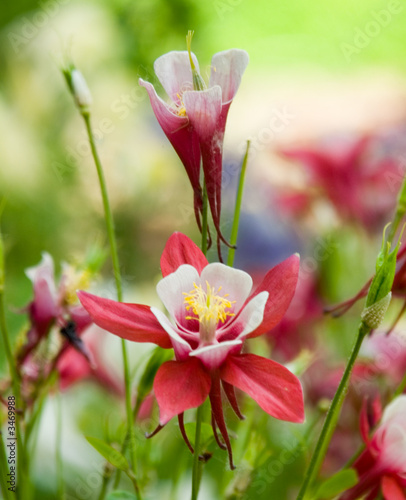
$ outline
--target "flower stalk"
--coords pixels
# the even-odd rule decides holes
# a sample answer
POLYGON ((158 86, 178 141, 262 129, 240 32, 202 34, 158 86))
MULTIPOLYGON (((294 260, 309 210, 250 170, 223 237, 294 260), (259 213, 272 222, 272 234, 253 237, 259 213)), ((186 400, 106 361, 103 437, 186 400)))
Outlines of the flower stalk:
POLYGON ((372 280, 368 291, 365 308, 361 316, 361 321, 353 347, 343 375, 328 412, 301 488, 296 500, 303 500, 308 490, 311 486, 321 467, 336 426, 349 384, 352 371, 365 336, 380 325, 389 305, 391 297, 391 290, 395 275, 397 254, 401 243, 399 239, 392 251, 393 240, 406 209, 406 180, 405 180, 399 195, 395 214, 388 237, 386 239, 386 226, 383 232, 382 246, 376 261, 376 273, 372 280))
POLYGON ((192 477, 192 491, 191 500, 197 500, 200 487, 200 482, 201 470, 199 459, 200 444, 201 432, 201 427, 203 416, 203 405, 198 407, 196 414, 196 419, 195 442, 194 455, 192 477))
MULTIPOLYGON (((76 105, 84 121, 93 158, 96 167, 102 198, 106 226, 110 249, 117 295, 117 299, 120 303, 123 298, 121 274, 114 227, 114 223, 107 190, 103 168, 97 150, 91 125, 90 108, 92 101, 91 95, 85 80, 81 74, 72 64, 69 67, 63 70, 69 89, 75 100, 76 105)), ((127 430, 130 441, 130 447, 132 467, 134 475, 134 488, 138 499, 141 499, 141 495, 135 479, 137 466, 136 455, 136 445, 133 424, 133 416, 131 398, 131 385, 129 363, 127 349, 124 338, 121 342, 125 388, 125 400, 127 423, 127 430)))
MULTIPOLYGON (((4 291, 5 286, 5 268, 4 245, 2 236, 0 231, 0 329, 10 373, 13 392, 15 399, 15 418, 17 449, 17 474, 23 493, 29 488, 28 467, 28 458, 25 453, 24 438, 21 429, 22 405, 20 387, 20 376, 12 353, 9 334, 5 314, 4 291)), ((1 207, 0 214, 3 211, 1 207)))
POLYGON ((228 251, 227 264, 228 266, 233 267, 237 241, 238 235, 240 216, 242 200, 245 177, 246 169, 248 160, 248 156, 250 144, 250 141, 247 141, 246 153, 245 153, 240 174, 239 179, 236 201, 234 215, 233 220, 233 224, 230 239, 230 244, 231 246, 228 251))
MULTIPOLYGON (((200 449, 201 427, 203 416, 203 404, 197 407, 196 416, 195 442, 192 475, 192 491, 191 500, 197 500, 200 487, 201 467, 199 460, 200 449)), ((206 256, 208 247, 208 198, 206 184, 204 182, 203 193, 202 216, 202 226, 201 245, 202 253, 206 256)))
POLYGON ((365 337, 371 330, 364 322, 361 322, 356 339, 353 346, 350 357, 339 385, 326 416, 324 424, 313 454, 309 467, 307 471, 301 488, 296 500, 303 500, 305 496, 312 484, 322 464, 337 423, 349 384, 352 371, 361 347, 363 341, 365 337))
MULTIPOLYGON (((122 286, 122 282, 113 219, 103 170, 99 156, 97 151, 91 126, 90 115, 89 111, 82 111, 81 114, 85 123, 89 141, 99 180, 103 203, 107 233, 109 241, 117 294, 117 299, 120 303, 123 299, 122 286)), ((133 417, 131 397, 131 388, 130 373, 128 355, 125 339, 121 339, 121 346, 123 361, 125 389, 125 398, 127 422, 128 433, 130 440, 130 448, 133 474, 136 476, 137 463, 136 460, 136 443, 133 425, 133 417)), ((138 498, 141 500, 141 496, 138 486, 135 490, 138 498)), ((136 484, 135 478, 132 483, 136 484)))

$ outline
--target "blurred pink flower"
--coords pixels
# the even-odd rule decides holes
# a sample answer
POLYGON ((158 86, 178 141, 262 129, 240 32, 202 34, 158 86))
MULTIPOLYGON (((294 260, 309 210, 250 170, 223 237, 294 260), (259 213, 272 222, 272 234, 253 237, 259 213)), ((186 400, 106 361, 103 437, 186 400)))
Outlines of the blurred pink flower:
POLYGON ((342 495, 339 500, 355 500, 361 497, 369 500, 378 499, 381 491, 385 500, 405 500, 406 476, 406 395, 401 395, 387 406, 380 423, 369 439, 369 428, 364 418, 363 427, 363 436, 366 445, 366 449, 353 465, 359 476, 358 484, 342 495))
MULTIPOLYGON (((34 298, 23 311, 29 314, 31 325, 27 335, 27 339, 18 354, 19 363, 23 363, 44 337, 46 337, 53 326, 57 327, 65 337, 77 338, 80 333, 91 324, 91 319, 85 310, 72 295, 74 287, 84 281, 80 279, 72 279, 73 270, 65 264, 59 286, 55 283, 53 258, 47 253, 43 253, 41 262, 37 265, 26 270, 26 274, 33 284, 34 298)), ((79 350, 81 345, 76 345, 79 350)))
POLYGON ((284 208, 299 214, 311 206, 312 201, 320 197, 326 197, 332 204, 343 220, 358 221, 369 229, 380 228, 385 218, 395 206, 395 199, 388 179, 392 176, 398 176, 398 170, 395 160, 389 156, 377 158, 372 155, 373 137, 362 137, 349 145, 338 143, 330 149, 324 148, 311 148, 305 149, 295 148, 281 150, 280 154, 286 158, 300 162, 306 169, 309 179, 304 191, 297 193, 288 193, 280 197, 280 202, 284 208))
POLYGON ((65 344, 60 353, 56 364, 56 368, 59 373, 59 385, 62 390, 66 390, 74 384, 83 380, 92 380, 105 389, 117 395, 123 395, 124 391, 123 384, 118 377, 113 376, 110 370, 107 369, 105 360, 102 352, 103 342, 106 333, 95 325, 91 325, 83 334, 81 338, 86 346, 92 361, 91 363, 82 353, 77 351, 72 345, 65 344))
POLYGON ((282 356, 285 361, 289 361, 298 356, 303 349, 312 349, 315 345, 315 337, 314 333, 315 323, 318 319, 322 317, 323 311, 322 304, 317 292, 317 285, 314 276, 304 273, 299 273, 299 279, 295 295, 285 315, 276 327, 268 332, 266 337, 272 347, 272 351, 282 356))
MULTIPOLYGON (((244 50, 233 49, 213 55, 208 89, 194 90, 191 64, 188 51, 175 51, 165 54, 157 59, 154 64, 155 73, 172 101, 172 105, 168 104, 158 96, 152 84, 140 79, 139 83, 146 88, 157 120, 183 163, 194 191, 194 206, 197 223, 201 229, 200 214, 202 207, 202 189, 200 183, 200 165, 202 160, 203 167, 209 202, 214 224, 219 238, 226 242, 222 235, 220 227, 223 141, 227 116, 232 101, 240 85, 241 79, 249 60, 248 54, 244 50)), ((195 55, 191 54, 192 62, 199 73, 199 65, 195 55)))
POLYGON ((175 233, 168 241, 161 259, 162 279, 157 286, 157 292, 173 320, 173 323, 160 310, 143 305, 120 303, 79 291, 79 299, 97 325, 121 337, 138 342, 153 342, 165 348, 173 347, 176 360, 163 363, 157 372, 154 382, 154 391, 160 411, 159 431, 172 417, 178 416, 182 433, 187 441, 183 425, 183 414, 185 410, 198 407, 209 397, 211 402, 213 431, 219 445, 228 449, 231 469, 233 467, 231 446, 224 418, 221 396, 221 385, 237 416, 242 418, 237 402, 234 388, 236 387, 250 395, 267 413, 276 418, 293 422, 301 422, 305 419, 301 384, 297 377, 280 364, 253 354, 242 354, 244 340, 261 335, 279 323, 285 313, 295 292, 299 267, 299 258, 295 255, 271 269, 256 290, 252 292, 252 279, 247 273, 216 263, 210 264, 199 248, 183 234, 175 233), (226 444, 221 443, 217 435, 217 426, 226 444))
POLYGON ((357 365, 364 366, 365 370, 359 380, 353 381, 365 389, 369 382, 372 385, 376 385, 378 376, 385 376, 385 384, 394 387, 400 383, 406 371, 406 338, 401 331, 395 331, 389 336, 384 332, 377 332, 373 335, 365 339, 357 365))

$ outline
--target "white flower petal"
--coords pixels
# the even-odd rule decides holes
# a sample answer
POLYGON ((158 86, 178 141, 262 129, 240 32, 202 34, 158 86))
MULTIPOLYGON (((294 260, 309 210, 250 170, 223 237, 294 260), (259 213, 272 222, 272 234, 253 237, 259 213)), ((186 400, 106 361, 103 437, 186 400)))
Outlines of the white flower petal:
POLYGON ((182 265, 173 273, 160 280, 156 287, 158 295, 172 317, 174 317, 179 324, 184 325, 187 313, 184 301, 185 297, 184 292, 187 293, 193 290, 193 283, 200 283, 200 280, 198 272, 193 266, 186 264, 182 265))
POLYGON ((262 323, 264 314, 265 307, 269 296, 269 292, 263 291, 257 295, 246 305, 241 313, 237 319, 237 321, 243 324, 245 329, 241 332, 238 337, 239 339, 244 337, 256 329, 262 323))
POLYGON ((209 88, 218 84, 222 90, 222 96, 223 104, 231 101, 234 97, 239 87, 242 76, 248 64, 249 60, 248 53, 240 49, 233 49, 221 52, 214 55, 212 59, 212 65, 209 88))
POLYGON ((235 303, 232 309, 234 313, 238 313, 248 297, 252 288, 252 279, 250 275, 243 271, 235 269, 220 263, 213 263, 206 266, 201 273, 201 283, 205 284, 206 281, 217 290, 221 287, 219 295, 229 294, 227 299, 235 303))
MULTIPOLYGON (((398 423, 396 422, 388 426, 382 438, 382 445, 381 458, 387 468, 394 471, 405 473, 406 471, 406 428, 398 423)), ((404 413, 403 418, 404 420, 404 413)))
POLYGON ((187 341, 182 338, 175 329, 172 324, 163 312, 154 307, 151 307, 151 312, 154 314, 158 321, 171 338, 172 344, 177 357, 180 361, 186 358, 191 350, 191 348, 187 341))
MULTIPOLYGON (((159 57, 154 64, 154 69, 158 78, 168 95, 177 105, 181 105, 179 95, 180 97, 185 90, 193 90, 193 80, 188 51, 173 51, 159 57)), ((196 57, 192 52, 192 59, 197 70, 199 70, 199 65, 196 57)))
POLYGON ((211 369, 215 369, 219 367, 225 360, 230 353, 230 351, 233 351, 236 346, 242 346, 242 340, 233 340, 231 341, 227 341, 217 344, 207 346, 199 348, 189 353, 189 356, 194 356, 200 359, 206 368, 211 369))
POLYGON ((219 119, 222 109, 222 92, 220 87, 217 85, 206 90, 200 91, 188 91, 183 94, 183 100, 187 115, 191 123, 195 129, 200 139, 203 140, 211 139, 219 127, 219 119))
POLYGON ((50 254, 46 252, 43 252, 41 261, 37 266, 33 266, 25 270, 26 276, 30 279, 34 286, 40 279, 46 282, 51 293, 53 297, 56 297, 56 289, 54 277, 54 263, 52 258, 50 254))
POLYGON ((403 420, 405 429, 406 429, 406 421, 405 417, 406 413, 406 395, 400 395, 389 404, 387 406, 384 411, 381 422, 380 427, 390 420, 394 418, 403 420))

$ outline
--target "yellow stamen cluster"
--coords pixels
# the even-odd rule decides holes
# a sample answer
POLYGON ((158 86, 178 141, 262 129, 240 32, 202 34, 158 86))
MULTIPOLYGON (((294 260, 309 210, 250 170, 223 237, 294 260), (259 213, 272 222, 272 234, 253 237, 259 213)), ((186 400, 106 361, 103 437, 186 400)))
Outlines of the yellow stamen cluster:
POLYGON ((181 103, 181 105, 177 110, 177 115, 180 116, 186 116, 186 111, 182 98, 181 94, 178 93, 177 96, 179 99, 181 103))
POLYGON ((72 305, 78 302, 76 291, 79 289, 87 289, 90 287, 90 283, 91 273, 87 270, 83 270, 79 271, 70 266, 65 272, 66 274, 66 284, 65 301, 68 305, 72 305))
POLYGON ((206 281, 206 291, 204 291, 201 285, 197 285, 194 282, 194 289, 188 293, 183 292, 185 296, 184 301, 185 302, 187 311, 192 310, 197 317, 190 316, 186 316, 186 319, 196 319, 201 323, 210 324, 216 326, 219 320, 224 323, 227 317, 235 316, 235 314, 226 310, 226 309, 230 309, 235 301, 231 301, 226 298, 230 295, 228 293, 221 297, 219 294, 221 287, 217 290, 206 281))

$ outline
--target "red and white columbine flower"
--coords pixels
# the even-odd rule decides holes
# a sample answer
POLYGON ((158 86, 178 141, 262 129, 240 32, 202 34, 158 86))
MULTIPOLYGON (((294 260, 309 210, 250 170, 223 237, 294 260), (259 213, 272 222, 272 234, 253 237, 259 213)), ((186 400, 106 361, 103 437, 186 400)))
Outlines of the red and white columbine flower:
POLYGON ((152 342, 164 348, 174 348, 175 360, 166 362, 160 367, 154 381, 154 392, 159 406, 160 416, 158 431, 172 418, 178 416, 182 434, 191 449, 183 425, 183 414, 185 410, 198 407, 210 396, 213 432, 219 445, 228 449, 231 469, 233 467, 231 446, 223 414, 221 387, 238 417, 243 418, 238 407, 234 387, 247 393, 269 414, 276 418, 292 422, 304 422, 304 405, 301 385, 297 377, 280 364, 260 356, 242 353, 244 340, 264 334, 280 322, 288 307, 295 292, 299 267, 299 257, 295 254, 270 270, 256 290, 252 291, 252 279, 247 273, 226 266, 220 263, 209 264, 202 252, 191 240, 181 233, 174 233, 167 243, 161 259, 162 279, 157 286, 157 292, 173 320, 169 320, 160 310, 145 305, 120 303, 83 292, 78 293, 80 300, 96 324, 122 338, 138 342, 152 342), (221 442, 217 434, 217 426, 225 443, 221 442))
POLYGON ((27 340, 18 353, 18 363, 23 363, 31 353, 48 334, 51 328, 55 326, 61 331, 68 327, 74 330, 77 335, 81 334, 91 323, 90 317, 84 309, 78 302, 75 291, 80 286, 84 286, 88 280, 88 275, 84 272, 80 273, 75 271, 68 265, 64 264, 61 277, 58 286, 55 281, 53 258, 47 253, 43 252, 41 263, 26 270, 26 275, 31 281, 33 286, 34 298, 21 312, 28 312, 31 324, 27 336, 27 340))
POLYGON ((368 421, 366 417, 362 419, 362 430, 363 438, 366 444, 366 449, 353 465, 359 475, 359 483, 341 496, 339 500, 354 500, 361 497, 370 500, 378 498, 381 491, 385 500, 406 500, 405 490, 406 486, 406 395, 400 395, 385 408, 381 422, 374 432, 372 438, 369 438, 368 421))
POLYGON ((241 79, 249 60, 248 54, 244 50, 233 49, 213 55, 208 89, 194 90, 192 67, 199 75, 199 66, 196 56, 185 51, 172 51, 158 58, 154 64, 155 73, 173 103, 168 104, 158 96, 152 84, 141 79, 139 83, 146 88, 157 120, 183 163, 194 191, 194 205, 197 222, 200 228, 200 214, 202 207, 202 190, 200 182, 200 165, 202 161, 211 212, 218 236, 225 242, 220 229, 222 166, 223 141, 227 116, 232 101, 239 87, 241 79))

